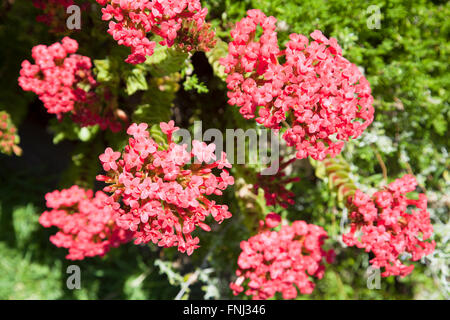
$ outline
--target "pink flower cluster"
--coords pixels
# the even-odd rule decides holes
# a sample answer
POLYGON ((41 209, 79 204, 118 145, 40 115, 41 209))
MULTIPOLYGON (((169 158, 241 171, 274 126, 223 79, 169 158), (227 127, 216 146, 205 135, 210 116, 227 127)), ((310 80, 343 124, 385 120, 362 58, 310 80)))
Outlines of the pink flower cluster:
POLYGON ((92 65, 91 60, 87 57, 75 54, 78 49, 78 42, 68 37, 64 37, 61 43, 55 43, 50 46, 40 45, 33 47, 32 54, 35 64, 31 64, 27 59, 22 64, 22 68, 20 72, 19 85, 26 91, 31 91, 37 94, 44 104, 49 113, 60 115, 73 110, 77 102, 85 102, 89 98, 84 90, 79 87, 82 82, 88 85, 95 86, 96 82, 92 75, 91 71, 92 65))
POLYGON ((35 46, 32 50, 32 54, 35 64, 31 64, 27 59, 23 62, 18 81, 23 90, 33 92, 37 94, 49 113, 54 114, 60 119, 64 113, 71 113, 74 121, 78 122, 81 126, 86 126, 98 124, 103 130, 109 127, 114 131, 118 131, 122 128, 120 122, 114 118, 114 113, 95 109, 102 109, 100 98, 94 91, 97 83, 92 74, 92 64, 90 58, 75 53, 78 49, 78 42, 66 36, 61 43, 55 43, 49 46, 41 45, 35 46), (90 88, 87 92, 86 87, 90 88))
POLYGON ((205 25, 205 18, 208 11, 206 8, 202 8, 199 0, 181 0, 177 1, 169 0, 96 0, 99 4, 106 7, 101 10, 103 14, 102 19, 106 21, 110 20, 108 33, 110 33, 119 45, 124 45, 131 48, 131 53, 125 61, 132 64, 138 64, 146 61, 146 56, 152 56, 156 43, 148 39, 147 34, 151 33, 162 38, 159 44, 171 47, 176 43, 180 43, 182 48, 186 50, 198 49, 207 50, 214 45, 214 34, 209 25, 205 25), (183 43, 183 41, 190 41, 190 43, 183 43))
POLYGON ((295 146, 297 159, 302 159, 310 156, 317 160, 323 160, 327 154, 333 157, 340 153, 345 141, 359 136, 373 120, 374 110, 372 106, 373 100, 369 83, 361 73, 356 65, 352 64, 342 56, 342 51, 335 38, 327 39, 318 29, 310 34, 313 41, 309 42, 308 38, 300 34, 291 34, 285 50, 281 51, 278 45, 275 17, 266 17, 259 9, 248 10, 248 16, 241 20, 231 32, 233 40, 229 45, 229 55, 220 61, 228 74, 227 81, 229 104, 238 106, 242 115, 247 119, 255 118, 258 123, 272 129, 279 130, 283 125, 287 128, 283 136, 289 146, 295 146), (259 39, 255 39, 259 26, 263 29, 259 39), (279 57, 284 57, 284 64, 279 64, 279 57))
POLYGON ((0 111, 0 152, 9 155, 13 153, 19 156, 22 154, 22 149, 17 145, 19 138, 17 134, 17 129, 12 122, 9 114, 4 111, 0 111))
POLYGON ((414 176, 406 175, 400 179, 396 180, 385 188, 375 193, 371 197, 357 190, 354 196, 349 198, 349 205, 351 224, 351 229, 349 233, 343 235, 343 240, 347 245, 365 249, 366 252, 372 252, 375 257, 369 261, 374 268, 384 268, 382 276, 387 277, 393 275, 405 276, 412 272, 414 265, 407 266, 401 262, 400 257, 407 255, 412 261, 416 261, 433 252, 435 247, 434 240, 430 242, 425 241, 432 236, 433 229, 427 209, 427 199, 425 194, 420 194, 418 200, 407 199, 406 194, 415 190, 417 182, 414 176))
POLYGON ((159 124, 163 132, 167 137, 167 147, 158 144, 150 138, 147 124, 132 124, 126 132, 131 136, 123 154, 116 152, 109 148, 99 157, 107 174, 106 176, 98 176, 98 180, 111 184, 103 189, 112 194, 108 202, 119 212, 117 223, 119 227, 134 232, 135 244, 152 242, 162 247, 178 247, 179 252, 186 252, 189 256, 198 246, 199 238, 191 235, 197 226, 206 231, 212 230, 205 220, 210 214, 219 223, 232 216, 226 205, 220 205, 207 197, 213 195, 220 196, 228 186, 234 184, 234 179, 225 168, 232 168, 224 152, 218 160, 215 154, 215 145, 194 140, 192 151, 187 151, 187 144, 179 145, 172 142, 172 134, 180 128, 174 127, 174 121, 159 124), (220 172, 217 176, 213 171, 220 172))
POLYGON ((256 183, 254 185, 254 189, 257 194, 258 188, 262 188, 264 191, 264 195, 266 202, 266 206, 272 206, 279 205, 284 208, 295 203, 293 199, 295 195, 294 193, 286 189, 286 185, 293 182, 297 182, 301 179, 299 177, 287 178, 286 177, 285 169, 297 159, 295 158, 291 159, 291 160, 284 162, 280 158, 279 169, 276 175, 264 175, 258 174, 256 183))
POLYGON ((310 224, 303 221, 294 221, 291 226, 283 224, 278 232, 269 229, 278 226, 281 220, 279 215, 272 213, 266 217, 265 223, 261 222, 262 230, 256 235, 240 244, 242 251, 238 259, 237 280, 229 285, 235 295, 237 295, 245 290, 245 294, 259 300, 272 298, 277 292, 281 292, 284 299, 295 299, 298 294, 297 287, 301 294, 309 294, 313 292, 315 286, 310 277, 322 278, 324 273, 324 266, 322 262, 324 256, 330 263, 334 257, 334 251, 331 250, 327 252, 322 249, 323 242, 327 238, 327 234, 322 227, 310 224))
POLYGON ((50 237, 50 241, 58 247, 63 247, 68 249, 69 253, 66 258, 72 260, 81 260, 87 257, 102 256, 108 252, 111 247, 117 247, 121 244, 131 240, 130 233, 118 227, 115 223, 115 210, 110 206, 104 204, 108 197, 104 192, 99 191, 94 195, 91 189, 87 191, 75 185, 70 188, 60 191, 56 190, 45 195, 47 206, 53 210, 43 212, 39 219, 40 224, 47 228, 54 226, 60 229, 56 234, 50 237))

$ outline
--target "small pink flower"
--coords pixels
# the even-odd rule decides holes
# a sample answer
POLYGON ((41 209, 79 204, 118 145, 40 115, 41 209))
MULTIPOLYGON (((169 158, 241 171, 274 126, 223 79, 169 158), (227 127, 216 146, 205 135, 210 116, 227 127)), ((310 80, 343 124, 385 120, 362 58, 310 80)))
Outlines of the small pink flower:
POLYGON ((103 165, 104 170, 107 171, 113 170, 117 170, 118 168, 116 161, 120 158, 121 154, 120 152, 114 152, 110 147, 106 148, 105 153, 99 156, 99 158, 103 165))
POLYGON ((212 143, 208 145, 206 143, 197 141, 198 140, 194 140, 192 143, 193 147, 192 152, 194 156, 198 159, 198 161, 207 163, 212 160, 216 160, 216 157, 214 153, 216 146, 216 145, 212 143))
POLYGON ((275 213, 272 212, 268 214, 265 219, 266 226, 269 228, 274 228, 278 226, 281 222, 281 216, 275 213))
POLYGON ((167 123, 163 122, 160 123, 160 126, 163 133, 167 135, 171 135, 171 134, 180 129, 177 127, 175 127, 175 122, 172 120, 167 123))
POLYGON ((384 208, 388 208, 391 204, 393 199, 391 194, 388 192, 379 192, 374 195, 376 199, 376 203, 381 207, 384 208))
POLYGON ((226 168, 230 168, 233 166, 228 162, 227 157, 225 152, 222 152, 220 160, 218 160, 218 169, 222 169, 226 167, 226 168))
POLYGON ((127 134, 132 135, 134 138, 138 140, 148 138, 149 136, 149 132, 147 131, 148 125, 145 123, 138 124, 134 123, 128 128, 127 133, 127 134))

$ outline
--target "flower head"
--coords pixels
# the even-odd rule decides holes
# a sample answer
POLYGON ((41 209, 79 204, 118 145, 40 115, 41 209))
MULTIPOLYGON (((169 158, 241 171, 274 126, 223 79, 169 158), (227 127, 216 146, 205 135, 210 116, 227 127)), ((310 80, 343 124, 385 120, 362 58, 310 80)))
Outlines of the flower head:
POLYGON ((125 61, 129 63, 136 64, 145 62, 147 56, 153 55, 157 43, 148 39, 147 34, 153 34, 162 38, 159 44, 171 47, 175 45, 182 51, 201 50, 208 51, 215 43, 215 33, 211 30, 211 26, 204 21, 207 13, 207 8, 202 8, 199 0, 142 0, 138 1, 124 0, 119 1, 111 0, 96 0, 102 6, 103 20, 110 21, 108 31, 118 43, 131 48, 131 53, 125 61))
POLYGON ((121 152, 114 152, 111 148, 107 148, 104 154, 100 155, 99 158, 103 165, 104 170, 106 171, 113 170, 117 170, 117 165, 116 160, 121 156, 121 152))
POLYGON ((49 46, 41 45, 35 46, 32 50, 32 54, 35 64, 31 64, 28 60, 23 61, 18 82, 23 90, 35 92, 43 103, 48 113, 55 114, 60 120, 65 113, 71 114, 72 120, 84 127, 98 124, 102 130, 109 128, 113 131, 120 131, 121 123, 116 119, 118 110, 108 103, 104 107, 103 102, 109 100, 108 90, 105 89, 104 97, 96 94, 95 89, 98 85, 92 73, 92 63, 90 58, 76 54, 78 43, 69 37, 64 37, 61 43, 55 43, 49 46))
POLYGON ((102 256, 108 252, 111 247, 116 247, 130 240, 131 233, 117 227, 115 220, 117 212, 114 207, 104 202, 109 198, 103 192, 99 191, 94 195, 92 190, 85 190, 75 185, 70 188, 46 194, 47 206, 53 210, 43 212, 39 219, 40 224, 47 228, 54 226, 60 229, 56 234, 50 237, 50 241, 58 247, 68 248, 69 252, 66 258, 70 260, 81 260, 87 257, 102 256))
MULTIPOLYGON (((211 231, 210 227, 205 222, 210 213, 216 221, 220 223, 231 216, 226 205, 220 205, 207 197, 211 195, 221 195, 223 190, 234 183, 234 179, 223 168, 223 161, 209 162, 216 157, 214 153, 215 146, 196 141, 192 142, 194 147, 192 152, 187 152, 187 145, 178 145, 170 142, 166 148, 158 144, 149 137, 146 124, 132 124, 127 131, 132 137, 122 154, 113 152, 109 147, 101 157, 107 175, 97 178, 109 184, 103 191, 111 193, 109 200, 114 207, 120 208, 117 220, 118 226, 133 233, 135 244, 153 242, 162 247, 177 247, 180 252, 185 252, 189 255, 198 247, 199 238, 191 235, 197 226, 206 231, 211 231), (195 156, 200 163, 192 163, 195 156), (113 166, 117 162, 117 169, 113 166), (215 170, 221 173, 216 175, 215 170)), ((162 130, 170 141, 170 135, 177 129, 172 122, 160 124, 162 130)))
POLYGON ((301 294, 309 294, 313 292, 315 286, 312 280, 312 276, 321 279, 324 273, 323 259, 333 256, 333 251, 324 251, 322 247, 327 235, 323 228, 301 221, 296 221, 290 225, 282 225, 279 231, 269 230, 278 225, 280 219, 278 215, 271 213, 266 217, 266 221, 261 225, 266 226, 258 234, 245 241, 240 242, 242 251, 238 259, 237 280, 229 285, 235 295, 243 292, 254 299, 268 299, 274 296, 276 292, 282 293, 284 299, 295 299, 298 294, 297 287, 301 294))
POLYGON ((221 61, 227 75, 229 104, 238 106, 244 118, 252 119, 268 128, 276 130, 286 127, 283 137, 288 145, 297 148, 296 158, 301 159, 309 156, 317 160, 322 160, 328 155, 333 157, 340 153, 345 141, 360 136, 373 120, 374 110, 372 106, 373 100, 369 83, 356 66, 345 59, 342 55, 342 51, 334 38, 328 39, 318 29, 311 34, 311 42, 303 35, 291 34, 285 50, 279 50, 276 28, 276 18, 265 16, 260 10, 249 10, 248 16, 239 21, 231 32, 233 40, 229 45, 229 55, 221 61), (255 38, 258 28, 262 28, 262 34, 259 39, 255 38), (285 63, 280 64, 278 60, 279 56, 284 56, 285 63))
POLYGON ((426 241, 431 237, 433 230, 427 210, 427 199, 425 194, 420 194, 418 201, 407 198, 406 193, 414 190, 418 183, 413 175, 406 175, 400 179, 396 180, 383 189, 375 193, 371 197, 357 190, 354 196, 349 199, 350 209, 351 229, 349 233, 343 235, 343 241, 350 246, 356 246, 374 254, 374 258, 370 262, 374 268, 384 268, 383 277, 399 275, 403 277, 411 273, 414 267, 413 265, 407 266, 399 258, 406 253, 410 254, 412 260, 416 261, 433 252, 435 245, 434 241, 426 241))

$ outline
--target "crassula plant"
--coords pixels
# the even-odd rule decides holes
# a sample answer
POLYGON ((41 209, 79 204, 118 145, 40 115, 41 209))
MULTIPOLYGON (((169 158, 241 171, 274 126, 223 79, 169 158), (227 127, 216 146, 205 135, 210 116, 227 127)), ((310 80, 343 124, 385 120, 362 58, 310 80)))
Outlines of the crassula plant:
MULTIPOLYGON (((254 299, 292 299, 314 292, 317 282, 324 277, 326 265, 334 263, 336 253, 354 246, 367 252, 371 266, 382 270, 382 276, 408 276, 415 266, 406 260, 417 261, 434 252, 435 244, 426 195, 421 192, 416 198, 408 197, 417 187, 417 179, 410 174, 392 182, 371 195, 362 192, 351 179, 350 169, 343 165, 343 149, 346 143, 361 136, 374 120, 374 100, 369 82, 360 68, 345 58, 336 38, 325 36, 320 30, 311 30, 309 36, 292 33, 282 48, 278 38, 277 19, 257 9, 251 10, 229 30, 215 31, 207 20, 208 11, 199 0, 96 0, 101 20, 108 22, 105 43, 128 47, 131 51, 125 61, 110 49, 111 56, 98 60, 77 53, 84 42, 67 37, 50 45, 37 45, 31 49, 32 60, 23 61, 18 79, 19 87, 37 96, 45 109, 62 126, 68 119, 72 133, 88 126, 91 136, 83 140, 85 149, 71 157, 79 174, 68 189, 58 189, 45 195, 47 210, 40 215, 39 222, 45 228, 55 227, 58 231, 49 238, 54 245, 68 250, 67 259, 76 260, 106 255, 110 249, 131 242, 141 247, 149 246, 160 255, 167 251, 180 257, 178 261, 193 261, 199 251, 216 249, 209 241, 203 249, 203 239, 220 239, 228 226, 240 225, 233 237, 240 243, 240 250, 229 263, 236 272, 227 282, 232 293, 254 299), (182 125, 189 126, 199 114, 184 106, 173 106, 173 101, 187 97, 189 89, 209 91, 193 72, 193 53, 214 51, 223 40, 217 34, 228 34, 232 37, 218 60, 225 76, 221 85, 226 93, 229 105, 217 107, 217 113, 224 125, 235 124, 274 131, 284 140, 283 154, 278 157, 278 171, 271 175, 255 173, 261 166, 230 163, 226 153, 210 140, 194 139, 188 143, 179 143, 175 136, 182 125), (315 222, 311 215, 300 216, 305 206, 297 205, 296 198, 310 196, 295 194, 293 185, 312 182, 316 178, 305 179, 300 175, 321 164, 325 167, 322 176, 348 211, 349 229, 338 236, 325 217, 315 222), (182 80, 185 91, 177 96, 182 80)), ((17 131, 6 113, 0 112, 0 152, 20 154, 17 131)), ((72 1, 33 2, 52 17, 50 8, 56 5, 67 7, 72 1)), ((321 200, 333 202, 331 197, 322 194, 321 200)), ((232 243, 225 242, 219 245, 223 251, 232 243)), ((196 56, 200 60, 204 58, 202 53, 196 56)), ((203 261, 208 264, 209 253, 203 261)))

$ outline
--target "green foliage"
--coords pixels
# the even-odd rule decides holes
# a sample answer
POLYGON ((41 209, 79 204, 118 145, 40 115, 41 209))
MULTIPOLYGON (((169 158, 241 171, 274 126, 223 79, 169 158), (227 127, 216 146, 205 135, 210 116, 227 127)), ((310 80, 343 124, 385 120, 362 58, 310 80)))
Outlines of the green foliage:
POLYGON ((56 263, 54 267, 52 268, 48 266, 32 262, 30 255, 23 255, 23 250, 11 249, 0 242, 0 250, 2 257, 0 264, 0 270, 3 279, 0 288, 0 296, 3 299, 13 299, 17 300, 26 299, 60 299, 62 296, 62 289, 60 283, 62 284, 61 273, 54 272, 53 268, 58 270, 60 263, 56 263))
POLYGON ((77 185, 83 188, 89 189, 93 189, 96 175, 98 175, 101 171, 101 166, 98 160, 98 155, 104 151, 102 142, 101 144, 98 138, 86 144, 79 144, 71 154, 71 162, 68 168, 63 173, 60 184, 62 188, 69 188, 73 185, 77 185))
POLYGON ((83 142, 87 142, 91 140, 95 136, 99 130, 99 126, 85 127, 80 128, 77 124, 73 122, 69 116, 64 116, 61 121, 55 118, 50 120, 49 128, 54 134, 53 143, 57 144, 64 140, 79 140, 83 142))
POLYGON ((147 58, 146 62, 144 63, 148 68, 151 75, 155 77, 161 77, 168 76, 174 73, 178 72, 186 66, 186 61, 188 57, 187 53, 180 52, 172 48, 168 49, 167 47, 159 46, 155 49, 155 54, 147 58))
POLYGON ((183 82, 184 90, 188 91, 191 90, 196 90, 196 92, 200 94, 203 93, 208 93, 209 91, 205 84, 200 82, 199 81, 198 77, 194 73, 194 75, 186 77, 186 79, 184 83, 183 82))

